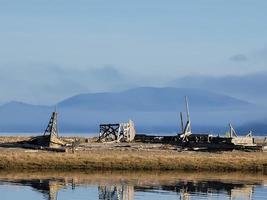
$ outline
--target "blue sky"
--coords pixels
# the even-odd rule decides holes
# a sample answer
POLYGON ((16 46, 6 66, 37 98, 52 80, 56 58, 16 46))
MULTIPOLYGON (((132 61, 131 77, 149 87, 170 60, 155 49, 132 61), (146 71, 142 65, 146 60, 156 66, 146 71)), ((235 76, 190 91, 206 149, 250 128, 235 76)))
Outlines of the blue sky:
POLYGON ((267 55, 267 14, 267 1, 263 0, 189 0, 185 1, 171 0, 161 1, 157 0, 113 1, 88 1, 77 0, 73 1, 61 0, 48 1, 40 0, 0 0, 0 89, 2 93, 0 97, 0 102, 16 100, 39 104, 43 103, 50 104, 69 96, 82 92, 107 91, 119 90, 143 85, 163 86, 171 80, 188 75, 199 75, 222 76, 258 73, 266 71, 267 55))

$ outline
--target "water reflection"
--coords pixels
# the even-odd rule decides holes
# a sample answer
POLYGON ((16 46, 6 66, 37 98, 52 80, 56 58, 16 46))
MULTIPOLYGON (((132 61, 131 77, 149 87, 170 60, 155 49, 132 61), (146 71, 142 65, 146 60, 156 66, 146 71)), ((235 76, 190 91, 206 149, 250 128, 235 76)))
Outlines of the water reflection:
POLYGON ((214 175, 198 173, 194 174, 195 173, 159 173, 140 173, 136 174, 126 173, 101 173, 100 172, 87 174, 83 173, 67 174, 44 174, 32 173, 28 175, 24 173, 16 174, 12 173, 4 175, 0 173, 0 185, 9 185, 12 191, 12 186, 27 186, 38 192, 47 200, 59 200, 58 193, 62 190, 69 191, 86 185, 85 190, 89 187, 93 187, 97 188, 98 193, 97 195, 99 200, 133 200, 139 194, 145 195, 155 193, 159 196, 166 193, 176 197, 175 199, 188 200, 192 198, 193 199, 199 196, 204 197, 216 196, 222 199, 225 197, 228 199, 243 199, 247 200, 252 199, 255 192, 255 187, 262 187, 267 190, 264 186, 267 182, 267 177, 260 175, 224 174, 221 175, 217 174, 214 175))
POLYGON ((1 181, 1 185, 7 185, 5 184, 24 186, 28 186, 32 188, 34 190, 41 193, 47 200, 57 200, 57 195, 59 190, 67 186, 67 182, 63 179, 57 179, 53 180, 47 179, 33 179, 29 180, 25 179, 26 180, 3 180, 1 181))
POLYGON ((234 183, 228 183, 217 181, 206 181, 200 182, 186 181, 182 181, 175 183, 175 185, 164 185, 156 187, 145 188, 141 187, 136 187, 135 190, 138 191, 138 190, 143 191, 147 191, 148 189, 152 191, 154 190, 158 191, 162 190, 163 191, 169 191, 176 192, 179 197, 179 199, 181 199, 185 200, 190 199, 191 196, 195 196, 196 194, 200 194, 203 196, 208 196, 208 194, 219 194, 226 193, 230 198, 231 199, 252 199, 252 197, 253 189, 255 185, 250 185, 234 183))
POLYGON ((134 186, 132 185, 112 185, 108 186, 98 186, 99 196, 99 200, 133 200, 134 198, 134 186))

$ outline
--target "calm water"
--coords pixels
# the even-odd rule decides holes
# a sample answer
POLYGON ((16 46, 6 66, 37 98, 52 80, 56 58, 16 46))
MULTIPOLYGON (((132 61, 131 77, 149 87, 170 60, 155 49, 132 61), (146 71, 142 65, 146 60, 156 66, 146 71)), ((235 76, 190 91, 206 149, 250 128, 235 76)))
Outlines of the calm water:
POLYGON ((170 172, 166 173, 152 172, 138 172, 134 173, 120 172, 97 172, 83 173, 79 172, 73 173, 35 173, 31 172, 17 173, 8 173, 0 172, 0 200, 26 199, 37 200, 72 200, 76 199, 83 200, 97 199, 102 200, 125 200, 142 199, 146 200, 163 199, 173 200, 182 199, 186 200, 193 199, 229 199, 233 200, 254 199, 267 199, 267 176, 259 174, 253 175, 232 173, 232 174, 191 173, 178 173, 170 172))

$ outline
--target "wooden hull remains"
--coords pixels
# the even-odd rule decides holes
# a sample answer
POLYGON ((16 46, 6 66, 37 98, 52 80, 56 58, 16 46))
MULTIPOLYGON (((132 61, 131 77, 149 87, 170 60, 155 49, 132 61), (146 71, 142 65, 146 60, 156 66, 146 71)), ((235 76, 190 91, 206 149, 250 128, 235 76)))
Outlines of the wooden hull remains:
POLYGON ((192 134, 188 136, 186 141, 182 140, 180 136, 182 136, 180 134, 175 136, 159 136, 151 135, 137 134, 134 141, 136 142, 151 143, 157 143, 175 145, 180 148, 184 150, 205 151, 230 151, 234 150, 255 151, 262 151, 263 147, 264 146, 254 143, 252 145, 240 144, 236 144, 232 141, 236 141, 233 138, 216 136, 216 137, 206 134, 192 134))
POLYGON ((223 137, 219 136, 214 136, 207 134, 194 134, 192 133, 190 116, 189 109, 188 99, 189 98, 185 97, 186 109, 186 123, 184 123, 183 116, 183 112, 180 113, 181 123, 181 133, 174 136, 158 136, 138 135, 135 137, 135 141, 152 143, 156 143, 169 144, 176 145, 182 149, 191 150, 195 150, 218 151, 237 150, 254 151, 260 151, 264 149, 264 142, 261 144, 256 144, 251 132, 244 137, 239 137, 234 129, 230 123, 230 130, 227 136, 223 137))

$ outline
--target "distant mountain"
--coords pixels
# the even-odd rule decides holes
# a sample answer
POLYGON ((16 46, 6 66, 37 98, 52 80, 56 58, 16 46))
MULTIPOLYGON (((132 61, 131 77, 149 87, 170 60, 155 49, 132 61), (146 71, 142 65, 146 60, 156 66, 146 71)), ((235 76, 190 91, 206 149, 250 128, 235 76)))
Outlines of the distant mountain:
POLYGON ((40 109, 44 109, 51 108, 51 106, 35 105, 29 104, 22 102, 15 101, 11 101, 11 102, 6 103, 0 106, 0 108, 2 112, 5 111, 16 110, 17 112, 27 110, 35 110, 39 111, 40 109))
MULTIPOLYGON (((59 123, 60 131, 67 132, 98 132, 99 123, 111 123, 124 122, 129 119, 133 119, 139 132, 149 132, 153 133, 168 132, 175 132, 179 131, 179 111, 185 111, 184 96, 188 96, 189 100, 193 130, 196 131, 205 131, 209 132, 216 131, 223 131, 230 121, 237 124, 249 120, 265 115, 264 109, 248 102, 206 90, 190 88, 161 88, 143 87, 116 93, 92 93, 77 95, 64 100, 57 104, 57 109, 59 112, 59 123)), ((55 107, 33 105, 17 102, 11 102, 0 106, 0 131, 13 131, 42 132, 46 126, 51 113, 55 107)))
POLYGON ((35 105, 33 105, 20 102, 13 101, 2 105, 1 107, 0 105, 0 130, 1 132, 10 131, 27 131, 31 132, 44 129, 46 122, 49 118, 50 113, 54 107, 35 105))
POLYGON ((189 76, 175 79, 166 84, 173 87, 199 88, 206 90, 218 92, 224 94, 241 99, 245 99, 251 102, 258 104, 267 105, 267 72, 258 73, 245 75, 232 75, 219 77, 207 76, 199 76, 201 75, 193 76, 189 76))
POLYGON ((140 88, 133 89, 118 93, 93 93, 77 95, 58 103, 58 106, 62 108, 80 108, 92 110, 111 111, 177 111, 181 110, 184 106, 185 98, 183 97, 188 96, 190 103, 190 107, 201 110, 214 108, 219 109, 224 109, 235 108, 235 109, 246 106, 253 106, 249 102, 212 92, 206 90, 190 88, 173 88, 169 87, 163 88, 142 87, 140 88))

